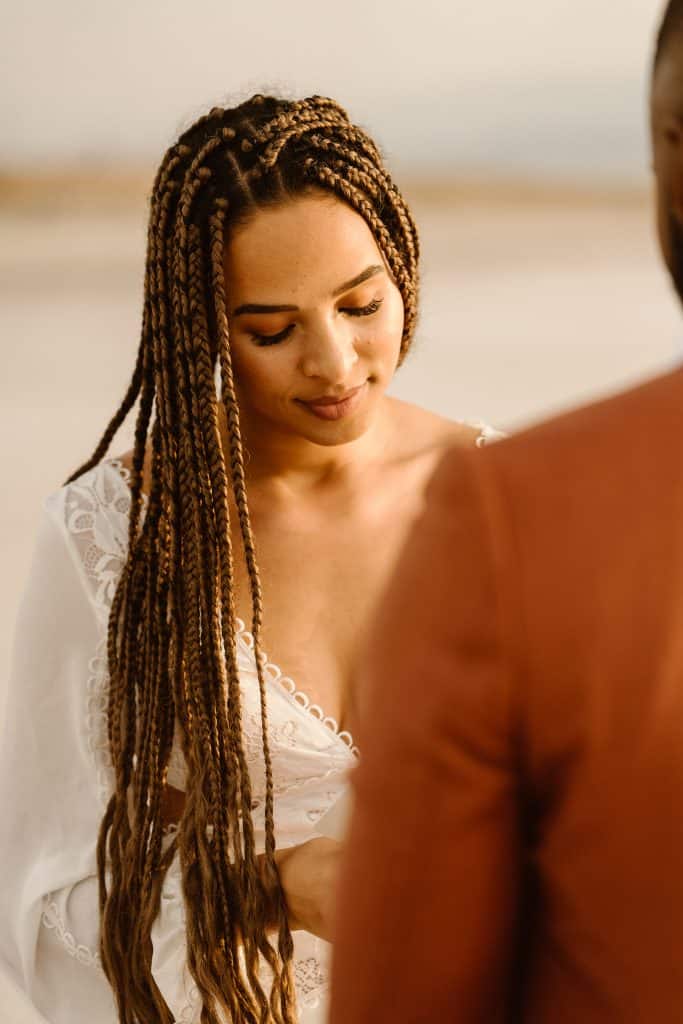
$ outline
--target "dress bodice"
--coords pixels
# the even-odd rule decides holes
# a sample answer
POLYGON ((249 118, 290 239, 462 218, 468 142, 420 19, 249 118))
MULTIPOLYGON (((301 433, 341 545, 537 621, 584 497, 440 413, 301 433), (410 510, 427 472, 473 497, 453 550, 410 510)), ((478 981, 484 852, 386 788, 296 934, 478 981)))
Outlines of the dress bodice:
MULTIPOLYGON (((350 734, 339 730, 336 721, 315 704, 265 654, 261 655, 267 690, 269 732, 274 788, 274 816, 276 843, 279 849, 305 842, 316 836, 315 825, 343 793, 346 777, 357 752, 350 734)), ((127 552, 130 497, 128 472, 118 460, 106 460, 66 487, 63 497, 65 524, 71 537, 101 625, 101 642, 93 658, 88 697, 89 737, 103 808, 115 783, 108 750, 106 712, 109 681, 105 653, 106 629, 111 603, 127 552)), ((195 1020, 190 1004, 193 988, 184 964, 184 916, 178 857, 169 868, 162 893, 162 910, 152 936, 157 939, 153 969, 159 986, 180 1020, 195 1020), (178 1009, 183 998, 188 1005, 178 1009)), ((258 852, 265 848, 265 781, 259 689, 252 636, 238 619, 236 640, 242 704, 243 741, 252 784, 252 811, 258 852)), ((319 1008, 327 986, 328 944, 303 931, 294 934, 295 955, 294 973, 300 1010, 319 1008)), ((186 768, 177 726, 168 771, 168 782, 182 791, 185 787, 186 768)))
MULTIPOLYGON (((50 1024, 112 1024, 118 1019, 112 991, 101 968, 96 844, 102 817, 114 784, 107 732, 109 677, 107 667, 107 626, 114 593, 126 559, 131 495, 126 469, 116 460, 106 460, 47 498, 31 569, 18 615, 3 737, 0 743, 0 804, 4 828, 0 832, 0 855, 4 884, 0 889, 0 966, 26 994, 32 1006, 50 1024)), ((314 839, 318 821, 341 796, 357 752, 352 739, 283 672, 263 654, 273 772, 275 840, 280 848, 314 839)), ((152 972, 178 1024, 198 1024, 202 1008, 186 965, 185 912, 177 854, 164 878, 160 910, 152 930, 152 972)), ((264 844, 264 775, 259 688, 252 639, 240 622, 236 633, 244 745, 252 782, 255 837, 260 851, 264 844)), ((299 1024, 323 1024, 328 983, 329 945, 307 932, 294 932, 293 971, 297 994, 299 1024)), ((186 767, 176 734, 169 768, 168 781, 180 790, 185 786, 186 767)), ((479 444, 495 436, 491 430, 481 429, 479 444)))

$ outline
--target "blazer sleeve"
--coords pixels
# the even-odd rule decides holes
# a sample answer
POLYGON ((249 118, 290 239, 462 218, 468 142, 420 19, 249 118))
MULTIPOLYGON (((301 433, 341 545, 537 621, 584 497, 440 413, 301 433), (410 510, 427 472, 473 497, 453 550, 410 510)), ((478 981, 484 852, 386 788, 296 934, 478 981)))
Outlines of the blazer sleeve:
POLYGON ((476 461, 482 454, 458 452, 448 454, 430 485, 424 514, 414 527, 374 627, 358 683, 361 713, 361 762, 354 775, 355 808, 339 886, 330 1024, 414 1024, 439 1021, 490 1023, 504 1019, 520 878, 517 777, 513 754, 510 674, 503 643, 492 545, 476 474, 476 461))

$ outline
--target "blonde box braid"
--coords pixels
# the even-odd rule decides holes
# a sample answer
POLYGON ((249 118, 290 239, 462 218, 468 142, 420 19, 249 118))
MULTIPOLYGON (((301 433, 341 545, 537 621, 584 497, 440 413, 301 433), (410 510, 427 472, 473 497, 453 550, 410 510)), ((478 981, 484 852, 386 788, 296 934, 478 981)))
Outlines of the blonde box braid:
POLYGON ((108 732, 115 782, 98 837, 102 962, 116 997, 120 1024, 172 1024, 173 1017, 151 975, 151 929, 159 908, 162 878, 177 851, 180 858, 186 914, 188 966, 201 996, 203 1024, 291 1024, 297 1019, 291 969, 293 946, 275 859, 274 784, 268 734, 267 697, 260 644, 263 605, 248 503, 239 413, 231 356, 223 260, 230 233, 258 210, 320 189, 346 202, 367 222, 401 293, 405 310, 401 361, 411 344, 417 313, 419 241, 413 221, 374 144, 332 99, 314 97, 296 102, 258 96, 231 110, 215 109, 195 123, 164 156, 151 196, 141 341, 130 387, 91 458, 70 479, 94 467, 106 454, 119 427, 139 399, 132 464, 128 554, 113 601, 108 630, 108 732), (259 684, 266 787, 264 858, 256 856, 251 786, 242 737, 240 686, 237 664, 231 505, 235 507, 250 585, 255 659, 259 684), (176 721, 187 766, 186 799, 178 830, 164 841, 161 807, 176 721), (151 486, 146 500, 142 494, 143 463, 148 450, 151 456, 151 486), (259 969, 264 960, 273 976, 270 992, 264 991, 259 969), (227 451, 221 442, 219 400, 227 423, 227 451), (221 397, 216 396, 214 368, 220 369, 221 397))

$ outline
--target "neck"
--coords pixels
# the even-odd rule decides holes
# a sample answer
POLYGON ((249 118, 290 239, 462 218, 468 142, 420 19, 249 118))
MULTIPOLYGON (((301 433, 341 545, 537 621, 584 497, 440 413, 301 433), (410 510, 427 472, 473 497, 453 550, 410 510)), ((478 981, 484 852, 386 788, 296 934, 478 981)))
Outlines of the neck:
MULTIPOLYGON (((258 484, 271 483, 275 486, 299 493, 323 487, 332 487, 350 482, 385 451, 390 432, 388 428, 389 410, 387 399, 380 404, 377 415, 366 431, 355 440, 335 445, 321 445, 298 435, 267 429, 261 421, 254 423, 243 412, 241 421, 247 481, 258 484)), ((221 417, 221 431, 224 448, 227 452, 227 438, 224 422, 221 417)))

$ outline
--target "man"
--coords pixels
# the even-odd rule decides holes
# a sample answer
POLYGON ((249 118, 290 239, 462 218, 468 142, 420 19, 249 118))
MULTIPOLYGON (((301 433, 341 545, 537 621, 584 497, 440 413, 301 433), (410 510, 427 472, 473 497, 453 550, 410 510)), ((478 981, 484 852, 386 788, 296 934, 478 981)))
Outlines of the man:
MULTIPOLYGON (((356 806, 339 892, 331 1024, 496 1024, 681 1024, 683 1020, 683 371, 679 370, 615 399, 563 417, 480 452, 452 451, 434 478, 425 515, 415 529, 379 619, 360 692, 367 693, 362 761, 355 778, 356 806)), ((683 299, 683 0, 670 3, 659 36, 652 97, 653 132, 662 248, 674 282, 683 299)))

